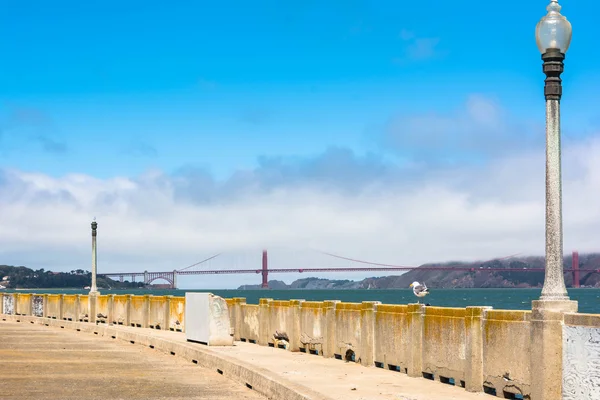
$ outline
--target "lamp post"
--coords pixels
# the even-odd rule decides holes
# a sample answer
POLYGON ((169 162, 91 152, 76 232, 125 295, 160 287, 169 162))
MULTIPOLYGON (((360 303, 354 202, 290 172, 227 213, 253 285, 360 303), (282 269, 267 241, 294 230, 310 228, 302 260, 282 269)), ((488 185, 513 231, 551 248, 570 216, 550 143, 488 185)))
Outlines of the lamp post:
POLYGON ((96 243, 97 231, 97 223, 94 217, 94 221, 91 223, 92 235, 92 280, 91 284, 90 295, 98 295, 99 293, 97 289, 96 277, 97 273, 97 247, 96 243))
POLYGON ((569 300, 564 280, 563 261, 562 197, 561 170, 560 108, 562 89, 560 76, 564 69, 563 60, 571 42, 572 30, 570 22, 560 13, 561 7, 556 0, 551 0, 547 8, 548 13, 539 21, 536 27, 536 40, 538 48, 542 54, 543 66, 543 71, 546 76, 544 93, 546 101, 546 207, 545 226, 546 236, 545 259, 545 278, 540 301, 557 301, 561 302, 569 300))
POLYGON ((545 279, 540 299, 532 302, 530 341, 530 354, 531 398, 539 400, 553 400, 563 398, 563 325, 565 312, 577 312, 578 303, 569 299, 564 280, 563 258, 562 206, 560 122, 560 102, 562 94, 561 80, 560 76, 564 69, 563 62, 571 41, 572 31, 571 24, 560 13, 561 7, 556 0, 551 0, 547 8, 548 13, 538 23, 536 29, 536 41, 543 59, 543 71, 546 76, 544 93, 546 100, 546 217, 545 279))

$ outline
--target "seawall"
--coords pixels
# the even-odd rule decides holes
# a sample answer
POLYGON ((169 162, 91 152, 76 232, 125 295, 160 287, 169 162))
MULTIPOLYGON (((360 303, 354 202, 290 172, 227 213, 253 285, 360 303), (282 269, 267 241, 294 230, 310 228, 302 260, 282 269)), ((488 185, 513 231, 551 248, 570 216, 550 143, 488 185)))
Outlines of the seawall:
MULTIPOLYGON (((563 399, 581 399, 600 398, 600 371, 595 367, 600 361, 600 315, 573 313, 553 313, 549 315, 538 315, 531 311, 495 310, 487 307, 446 308, 425 306, 421 304, 389 305, 376 302, 346 303, 335 301, 313 302, 300 300, 278 301, 262 298, 258 304, 247 304, 244 298, 226 299, 235 340, 308 353, 317 356, 359 363, 364 366, 388 369, 419 379, 432 379, 473 392, 483 392, 503 398, 535 398, 536 387, 556 383, 563 399), (549 357, 532 350, 539 345, 537 332, 544 332, 544 344, 556 357, 549 357), (541 369, 552 372, 553 383, 547 382, 546 374, 534 373, 541 369), (288 340, 280 341, 275 336, 275 332, 286 333, 288 340)), ((58 320, 179 331, 185 331, 185 298, 166 296, 101 295, 96 298, 83 295, 10 294, 2 294, 2 313, 12 315, 29 315, 58 320)), ((543 400, 560 397, 545 395, 543 400)))

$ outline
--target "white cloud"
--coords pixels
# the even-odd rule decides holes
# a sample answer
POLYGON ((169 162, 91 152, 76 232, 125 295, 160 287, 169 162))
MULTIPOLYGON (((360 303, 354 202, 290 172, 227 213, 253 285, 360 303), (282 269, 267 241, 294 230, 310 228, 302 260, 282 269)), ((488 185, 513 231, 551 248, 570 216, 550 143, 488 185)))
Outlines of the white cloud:
POLYGON ((444 112, 430 112, 419 114, 400 114, 391 119, 386 127, 385 142, 402 153, 407 153, 413 157, 433 162, 445 159, 472 157, 493 157, 517 150, 529 150, 543 145, 544 139, 543 124, 527 121, 517 120, 503 109, 497 101, 489 97, 478 94, 472 94, 466 98, 464 104, 444 112))
MULTIPOLYGON (((317 183, 318 179, 297 180, 290 184, 280 183, 268 187, 254 182, 230 195, 215 190, 208 200, 196 201, 177 192, 192 187, 195 183, 184 176, 173 177, 154 170, 138 179, 116 178, 103 180, 76 174, 59 178, 13 170, 0 175, 0 262, 55 270, 90 269, 90 221, 96 215, 99 223, 99 265, 102 272, 129 270, 168 270, 179 269, 220 251, 228 253, 212 262, 206 268, 260 268, 260 252, 263 247, 270 248, 271 267, 347 266, 351 264, 313 254, 306 248, 315 248, 361 259, 403 265, 415 265, 431 261, 488 259, 518 253, 541 255, 544 250, 544 160, 543 147, 514 155, 496 158, 492 163, 479 169, 457 168, 406 183, 401 173, 378 180, 367 174, 364 181, 356 184, 354 191, 336 189, 335 182, 317 183)), ((565 253, 578 248, 581 252, 598 250, 600 218, 600 140, 600 136, 564 148, 564 209, 565 253)), ((260 282, 259 275, 180 277, 180 286, 229 287, 260 282)), ((323 276, 342 279, 367 275, 328 274, 323 276)), ((495 113, 484 107, 482 120, 495 119, 495 113)), ((299 275, 272 275, 271 279, 294 280, 299 275)))

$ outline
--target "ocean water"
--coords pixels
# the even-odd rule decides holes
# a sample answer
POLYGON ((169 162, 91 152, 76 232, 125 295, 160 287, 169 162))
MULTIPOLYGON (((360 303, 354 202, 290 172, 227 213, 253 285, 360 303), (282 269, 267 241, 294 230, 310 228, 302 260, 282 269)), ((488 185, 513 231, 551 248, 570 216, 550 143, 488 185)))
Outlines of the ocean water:
MULTIPOLYGON (((275 300, 303 299, 308 301, 339 300, 346 302, 379 301, 385 304, 401 304, 416 303, 418 299, 414 295, 411 289, 363 290, 216 290, 191 289, 187 290, 134 290, 102 290, 101 294, 132 294, 139 295, 143 294, 185 296, 185 291, 207 291, 226 298, 239 297, 245 297, 247 302, 251 304, 257 304, 260 298, 271 298, 275 300)), ((438 289, 432 288, 429 295, 423 299, 419 299, 421 303, 427 303, 432 306, 449 307, 484 306, 490 306, 496 309, 505 309, 524 310, 531 309, 531 301, 540 298, 541 289, 438 289)), ((600 314, 600 289, 584 289, 568 289, 570 299, 578 301, 579 305, 579 312, 600 314)), ((25 290, 6 290, 2 292, 85 294, 89 291, 81 289, 29 289, 25 290)))

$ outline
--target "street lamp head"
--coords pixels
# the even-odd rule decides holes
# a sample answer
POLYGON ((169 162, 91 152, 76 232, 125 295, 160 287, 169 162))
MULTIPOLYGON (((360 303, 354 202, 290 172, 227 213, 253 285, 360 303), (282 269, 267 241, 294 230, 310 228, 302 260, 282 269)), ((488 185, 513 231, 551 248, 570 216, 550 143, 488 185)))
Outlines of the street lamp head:
POLYGON ((546 53, 549 49, 556 49, 561 53, 565 54, 569 47, 571 41, 572 29, 570 22, 564 16, 560 14, 561 7, 558 3, 558 0, 550 0, 550 4, 546 7, 548 12, 538 23, 536 27, 536 42, 539 50, 542 54, 546 53))

